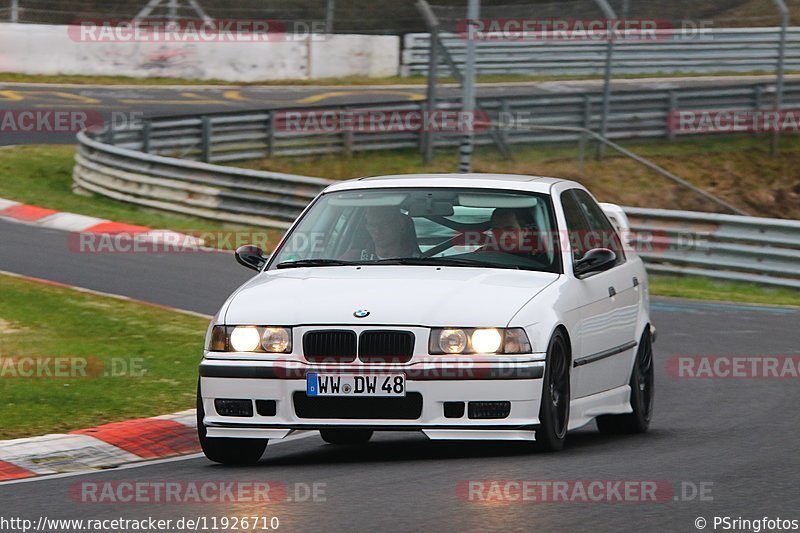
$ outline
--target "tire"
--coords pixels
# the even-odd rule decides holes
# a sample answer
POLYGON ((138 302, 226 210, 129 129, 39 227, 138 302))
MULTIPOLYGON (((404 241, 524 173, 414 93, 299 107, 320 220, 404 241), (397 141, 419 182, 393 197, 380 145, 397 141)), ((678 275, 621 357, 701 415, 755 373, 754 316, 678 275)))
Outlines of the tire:
POLYGON ((197 392, 197 428, 199 441, 203 452, 208 459, 214 462, 229 465, 250 465, 255 464, 259 461, 267 446, 268 439, 213 438, 207 437, 207 431, 203 423, 204 415, 200 386, 198 381, 197 392))
POLYGON ((633 412, 629 414, 598 416, 596 422, 599 431, 604 434, 633 434, 646 432, 649 426, 652 415, 654 399, 654 367, 652 341, 649 328, 646 328, 641 338, 630 380, 631 396, 630 401, 633 412))
POLYGON ((365 429, 321 429, 320 434, 323 440, 329 444, 340 445, 354 445, 367 443, 371 438, 373 434, 373 430, 365 429))
POLYGON ((557 330, 552 337, 548 346, 539 418, 540 424, 535 436, 535 447, 538 451, 547 452, 553 452, 561 450, 564 446, 569 419, 570 381, 570 359, 567 341, 562 331, 557 330))

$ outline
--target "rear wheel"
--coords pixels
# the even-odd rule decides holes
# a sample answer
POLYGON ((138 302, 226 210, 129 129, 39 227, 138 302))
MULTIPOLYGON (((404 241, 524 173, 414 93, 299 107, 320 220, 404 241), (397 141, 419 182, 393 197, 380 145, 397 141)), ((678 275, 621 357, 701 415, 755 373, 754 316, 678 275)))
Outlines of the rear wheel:
POLYGON ((569 350, 564 334, 559 329, 553 336, 548 347, 540 411, 540 426, 535 435, 535 445, 538 450, 547 452, 558 451, 563 448, 568 426, 570 393, 569 350))
POLYGON ((197 426, 198 436, 203 453, 211 461, 223 464, 238 465, 254 464, 258 462, 266 449, 269 439, 211 438, 207 437, 207 430, 203 423, 204 411, 199 382, 197 392, 197 426))
POLYGON ((596 420, 597 426, 600 432, 606 434, 621 434, 642 433, 647 431, 652 414, 654 398, 654 368, 652 342, 649 327, 643 334, 640 342, 630 381, 631 395, 630 401, 633 412, 629 414, 599 416, 596 420))
POLYGON ((323 440, 328 443, 338 445, 348 445, 363 444, 369 441, 373 435, 373 431, 368 429, 332 429, 321 429, 320 434, 323 440))

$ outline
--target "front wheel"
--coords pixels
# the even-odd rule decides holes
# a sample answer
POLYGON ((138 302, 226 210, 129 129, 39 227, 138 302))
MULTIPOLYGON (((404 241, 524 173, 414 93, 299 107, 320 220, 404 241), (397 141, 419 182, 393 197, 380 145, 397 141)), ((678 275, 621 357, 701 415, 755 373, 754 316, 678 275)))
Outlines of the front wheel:
POLYGON ((642 336, 630 380, 631 395, 630 402, 633 412, 629 414, 599 416, 596 420, 599 431, 604 434, 623 434, 644 433, 648 429, 652 414, 654 398, 654 370, 652 340, 649 328, 647 328, 642 336))
POLYGON ((350 445, 363 444, 369 441, 373 435, 373 431, 368 429, 332 429, 321 429, 320 434, 323 440, 329 444, 342 445, 350 445))
POLYGON ((555 332, 548 347, 539 419, 540 426, 535 435, 535 446, 538 450, 548 452, 558 451, 563 448, 567 431, 569 416, 570 388, 570 373, 569 369, 570 361, 569 352, 564 334, 560 330, 555 332))
POLYGON ((203 423, 204 411, 199 382, 197 388, 197 428, 199 441, 203 452, 208 459, 214 462, 231 465, 248 465, 258 463, 268 444, 268 439, 211 438, 207 437, 207 430, 203 423))

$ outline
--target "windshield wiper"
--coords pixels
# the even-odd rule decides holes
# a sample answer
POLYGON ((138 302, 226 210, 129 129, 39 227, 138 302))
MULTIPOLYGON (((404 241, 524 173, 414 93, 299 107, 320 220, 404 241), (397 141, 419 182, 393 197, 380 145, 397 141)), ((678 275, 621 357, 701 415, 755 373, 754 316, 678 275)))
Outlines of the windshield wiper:
POLYGON ((430 266, 455 266, 493 268, 512 269, 518 269, 521 267, 514 265, 505 265, 488 262, 455 257, 424 257, 412 258, 391 258, 372 261, 365 264, 386 264, 430 266))
POLYGON ((291 268, 310 267, 333 266, 342 266, 355 265, 356 263, 349 261, 334 259, 303 259, 305 260, 288 261, 280 263, 275 267, 279 269, 291 268))

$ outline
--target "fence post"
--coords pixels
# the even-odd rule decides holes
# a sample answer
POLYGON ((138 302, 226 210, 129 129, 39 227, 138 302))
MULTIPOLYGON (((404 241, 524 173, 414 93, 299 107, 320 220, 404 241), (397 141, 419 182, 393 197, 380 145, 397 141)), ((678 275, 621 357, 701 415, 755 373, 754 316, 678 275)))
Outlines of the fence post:
POLYGON ((209 162, 211 154, 211 139, 212 131, 210 116, 204 115, 201 120, 202 120, 201 142, 202 150, 201 160, 204 162, 209 162))
MULTIPOLYGON (((346 156, 352 156, 353 150, 353 145, 354 135, 353 128, 346 127, 342 129, 343 141, 343 150, 346 156)), ((351 111, 346 106, 344 109, 344 114, 348 117, 351 111)))
POLYGON ((675 137, 675 131, 674 115, 678 108, 678 97, 674 91, 670 90, 669 93, 668 104, 667 123, 667 137, 669 141, 674 141, 675 137))
POLYGON ((276 111, 271 110, 268 111, 267 136, 267 157, 272 158, 275 154, 275 147, 276 111))
POLYGON ((142 153, 150 153, 151 134, 152 126, 152 121, 148 119, 143 122, 142 133, 142 153))
POLYGON ((334 29, 335 0, 327 0, 326 3, 325 33, 328 34, 332 34, 334 29))
MULTIPOLYGON (((509 121, 513 120, 511 116, 510 104, 506 98, 501 98, 500 103, 501 108, 500 109, 501 115, 498 119, 499 125, 499 134, 502 141, 505 145, 508 145, 509 137, 509 128, 504 127, 505 121, 509 121)), ((512 127, 513 129, 513 122, 512 127)))
MULTIPOLYGON (((439 46, 438 31, 438 27, 431 27, 430 46, 430 52, 427 85, 426 107, 429 114, 434 113, 436 108, 438 67, 439 46)), ((429 164, 433 159, 435 144, 435 139, 433 131, 424 132, 423 145, 423 160, 425 164, 429 164)))
MULTIPOLYGON (((592 111, 591 98, 589 95, 584 95, 583 129, 586 130, 590 130, 591 122, 591 115, 592 111)), ((585 153, 587 141, 587 135, 586 131, 582 131, 579 142, 579 154, 578 167, 580 172, 583 171, 585 164, 585 153)))
MULTIPOLYGON (((476 77, 476 56, 477 38, 473 32, 473 26, 478 24, 480 9, 480 0, 468 0, 467 19, 467 35, 465 64, 462 87, 462 112, 468 116, 472 116, 474 121, 476 105, 475 89, 476 77)), ((459 158, 458 173, 472 173, 472 158, 474 150, 475 131, 468 131, 463 134, 459 149, 459 158)))
POLYGON ((10 9, 10 19, 9 19, 11 23, 19 23, 19 0, 11 0, 10 9))
MULTIPOLYGON (((610 110, 611 86, 611 81, 613 66, 614 42, 614 32, 607 32, 607 50, 605 67, 604 72, 603 99, 603 103, 600 130, 600 134, 604 139, 607 138, 608 122, 610 110)), ((595 0, 607 19, 612 20, 617 19, 616 13, 606 0, 595 0)), ((598 143, 597 150, 597 159, 602 160, 605 154, 606 147, 604 143, 598 143)))
POLYGON ((764 87, 760 85, 756 85, 754 88, 754 110, 760 110, 763 104, 763 97, 764 87))
MULTIPOLYGON (((779 114, 783 107, 784 85, 785 53, 786 45, 787 29, 789 22, 789 11, 784 0, 773 0, 781 15, 781 28, 777 63, 776 68, 776 88, 775 107, 779 114)), ((779 146, 780 133, 780 129, 776 128, 773 135, 771 150, 773 156, 777 154, 779 146)))

